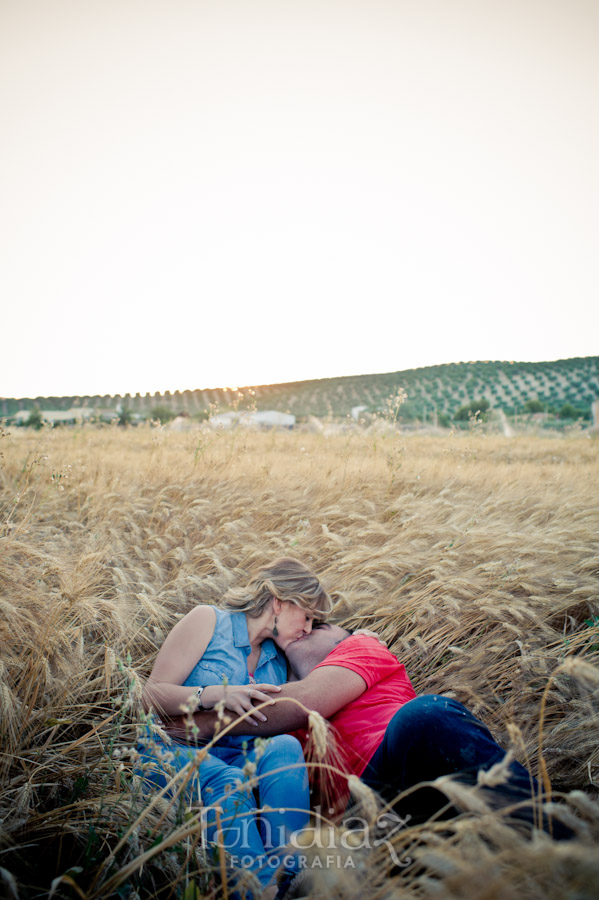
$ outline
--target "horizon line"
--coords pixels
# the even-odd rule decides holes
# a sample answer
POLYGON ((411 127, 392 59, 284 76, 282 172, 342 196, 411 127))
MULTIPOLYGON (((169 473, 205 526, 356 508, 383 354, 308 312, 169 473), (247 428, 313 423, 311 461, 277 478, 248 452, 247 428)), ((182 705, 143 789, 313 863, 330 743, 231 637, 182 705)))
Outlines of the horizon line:
POLYGON ((15 400, 39 400, 52 398, 61 399, 68 397, 136 397, 161 396, 179 394, 188 392, 219 391, 236 392, 271 387, 281 387, 342 379, 363 378, 385 375, 398 375, 447 366, 473 365, 477 364, 528 365, 536 366, 580 360, 588 360, 599 359, 599 356, 581 356, 565 357, 552 360, 531 361, 527 360, 464 360, 413 367, 392 371, 370 372, 348 375, 337 375, 283 382, 272 382, 256 384, 216 386, 157 391, 115 393, 111 394, 95 392, 55 394, 16 397, 0 396, 0 401, 15 400))

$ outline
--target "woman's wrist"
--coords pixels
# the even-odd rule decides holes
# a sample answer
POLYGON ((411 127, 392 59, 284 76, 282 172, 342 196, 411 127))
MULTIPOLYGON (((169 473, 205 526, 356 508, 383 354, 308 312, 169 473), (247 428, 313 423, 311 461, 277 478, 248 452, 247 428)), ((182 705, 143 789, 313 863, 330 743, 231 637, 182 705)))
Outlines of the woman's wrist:
POLYGON ((212 710, 219 698, 217 692, 220 686, 212 685, 207 685, 201 693, 200 701, 201 709, 206 710, 212 710))

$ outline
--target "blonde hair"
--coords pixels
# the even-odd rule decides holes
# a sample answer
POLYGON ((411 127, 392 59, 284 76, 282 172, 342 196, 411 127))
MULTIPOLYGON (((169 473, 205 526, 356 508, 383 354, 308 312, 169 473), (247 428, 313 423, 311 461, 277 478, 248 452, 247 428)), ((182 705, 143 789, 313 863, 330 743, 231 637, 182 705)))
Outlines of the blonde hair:
POLYGON ((304 609, 314 611, 322 620, 330 613, 333 604, 329 595, 313 572, 301 562, 293 558, 284 557, 259 568, 253 575, 245 588, 229 590, 223 599, 223 606, 228 609, 243 612, 251 618, 259 616, 271 599, 275 597, 282 601, 289 601, 304 609))

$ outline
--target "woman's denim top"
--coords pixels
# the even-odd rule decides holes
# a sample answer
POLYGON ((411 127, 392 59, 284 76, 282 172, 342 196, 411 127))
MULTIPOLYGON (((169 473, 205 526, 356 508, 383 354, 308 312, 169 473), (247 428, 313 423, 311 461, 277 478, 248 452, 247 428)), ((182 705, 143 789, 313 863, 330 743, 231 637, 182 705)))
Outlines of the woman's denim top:
MULTIPOLYGON (((250 684, 247 663, 247 658, 252 650, 249 638, 246 615, 242 612, 234 612, 215 607, 216 621, 214 633, 204 653, 183 683, 184 686, 202 686, 222 684, 225 679, 228 684, 250 684)), ((286 660, 282 652, 271 639, 266 639, 261 645, 259 660, 253 675, 256 683, 284 684, 287 679, 287 669, 286 660)))
MULTIPOLYGON (((216 621, 213 635, 203 655, 183 682, 184 686, 202 686, 222 684, 225 678, 228 684, 250 684, 250 679, 247 666, 247 658, 251 652, 246 616, 241 612, 233 612, 215 607, 216 621)), ((262 643, 258 663, 253 674, 256 683, 284 684, 287 679, 286 657, 270 638, 262 643)), ((220 738, 210 752, 215 756, 224 756, 226 762, 232 749, 241 749, 252 738, 241 735, 227 735, 220 738)), ((168 748, 181 742, 169 738, 166 743, 154 734, 150 726, 146 724, 140 737, 140 746, 142 750, 147 746, 154 749, 158 746, 168 748)))

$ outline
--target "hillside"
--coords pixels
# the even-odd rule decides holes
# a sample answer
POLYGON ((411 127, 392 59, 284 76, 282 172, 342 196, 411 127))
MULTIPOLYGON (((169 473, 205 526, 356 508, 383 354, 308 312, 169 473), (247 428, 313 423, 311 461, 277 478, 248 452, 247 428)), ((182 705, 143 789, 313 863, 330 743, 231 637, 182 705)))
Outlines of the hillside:
POLYGON ((238 390, 218 388, 136 395, 48 397, 0 399, 0 415, 9 417, 21 409, 64 410, 77 406, 109 410, 123 408, 147 418, 156 407, 166 407, 174 413, 186 412, 191 416, 237 406, 288 411, 299 417, 314 416, 347 417, 355 407, 365 407, 368 412, 381 409, 387 399, 402 388, 408 396, 400 411, 404 421, 432 421, 435 414, 442 420, 453 418, 460 407, 485 397, 491 408, 501 409, 509 416, 522 412, 527 400, 538 400, 546 411, 556 411, 568 403, 583 415, 589 416, 591 403, 599 397, 599 357, 585 357, 538 363, 487 361, 455 363, 412 369, 383 374, 349 376, 270 385, 242 387, 238 390))

